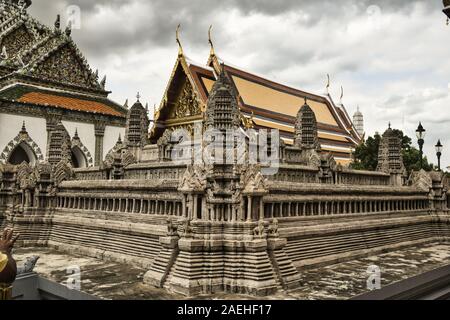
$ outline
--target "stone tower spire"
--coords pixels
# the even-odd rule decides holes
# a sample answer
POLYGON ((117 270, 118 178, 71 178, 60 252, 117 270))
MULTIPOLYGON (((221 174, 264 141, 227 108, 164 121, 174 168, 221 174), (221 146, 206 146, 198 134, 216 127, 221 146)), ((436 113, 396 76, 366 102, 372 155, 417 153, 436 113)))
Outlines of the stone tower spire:
POLYGON ((377 171, 393 174, 403 174, 405 171, 405 167, 403 162, 402 149, 401 139, 394 131, 389 124, 389 128, 383 133, 379 148, 378 160, 377 171))
POLYGON ((359 106, 358 106, 356 111, 353 116, 353 123, 355 127, 356 130, 360 136, 363 136, 365 132, 364 127, 364 117, 362 113, 360 110, 359 106))
POLYGON ((148 138, 149 122, 146 110, 139 100, 140 96, 138 92, 137 100, 134 104, 128 111, 126 125, 126 132, 125 141, 127 146, 136 147, 141 147, 145 146, 148 142, 148 138))
POLYGON ((224 66, 222 66, 220 74, 211 91, 208 101, 205 123, 205 127, 208 129, 217 129, 222 131, 230 129, 234 129, 238 128, 240 124, 239 111, 236 93, 233 89, 231 82, 225 73, 224 66))
POLYGON ((55 127, 51 130, 50 134, 48 156, 48 162, 52 165, 56 165, 62 160, 71 161, 71 153, 70 146, 71 144, 70 140, 70 136, 60 120, 55 127))
POLYGON ((294 143, 297 147, 301 147, 303 149, 318 149, 319 145, 317 127, 317 121, 314 112, 308 104, 305 97, 305 102, 298 112, 295 124, 295 136, 294 143))

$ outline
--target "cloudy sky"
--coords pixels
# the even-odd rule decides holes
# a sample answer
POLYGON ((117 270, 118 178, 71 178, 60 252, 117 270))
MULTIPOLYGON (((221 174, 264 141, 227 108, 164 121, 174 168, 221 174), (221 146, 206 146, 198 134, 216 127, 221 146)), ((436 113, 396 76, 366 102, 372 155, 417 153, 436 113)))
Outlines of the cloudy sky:
POLYGON ((332 76, 332 96, 338 101, 341 84, 345 90, 344 102, 351 115, 358 105, 365 116, 366 128, 369 134, 384 130, 390 121, 394 127, 402 129, 412 137, 420 120, 428 132, 425 152, 435 162, 435 152, 433 147, 439 138, 446 147, 443 166, 450 166, 450 26, 446 26, 441 0, 287 0, 283 1, 263 0, 73 0, 34 0, 30 12, 46 24, 52 25, 58 12, 64 16, 69 5, 77 5, 81 10, 81 29, 72 31, 74 38, 94 69, 98 68, 101 76, 108 75, 107 89, 113 91, 111 98, 121 103, 127 98, 134 101, 137 91, 141 92, 142 101, 148 101, 150 105, 159 104, 177 55, 177 46, 175 42, 175 30, 178 23, 182 25, 181 38, 186 56, 200 63, 206 63, 209 51, 207 32, 209 25, 213 24, 213 37, 217 53, 223 60, 247 70, 294 87, 318 93, 324 92, 327 72, 332 76))

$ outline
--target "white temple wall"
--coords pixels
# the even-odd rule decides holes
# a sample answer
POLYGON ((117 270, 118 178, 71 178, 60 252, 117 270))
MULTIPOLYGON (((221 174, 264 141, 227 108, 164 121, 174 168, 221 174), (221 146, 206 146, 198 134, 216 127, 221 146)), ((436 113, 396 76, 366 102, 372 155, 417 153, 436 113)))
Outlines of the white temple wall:
POLYGON ((70 135, 71 139, 74 137, 76 129, 78 131, 78 135, 81 140, 81 143, 88 149, 92 156, 96 155, 95 154, 95 128, 94 124, 80 122, 64 121, 63 119, 62 123, 70 135))
POLYGON ((41 118, 29 116, 19 115, 13 115, 4 113, 0 113, 0 154, 12 139, 13 140, 20 132, 22 127, 23 121, 25 121, 26 128, 29 135, 32 140, 38 145, 42 152, 45 158, 46 153, 47 143, 47 137, 46 122, 45 118, 41 118))
POLYGON ((119 135, 121 135, 122 141, 124 141, 125 133, 125 128, 123 127, 110 126, 106 126, 103 144, 104 144, 103 153, 103 160, 107 154, 115 145, 118 140, 119 135))

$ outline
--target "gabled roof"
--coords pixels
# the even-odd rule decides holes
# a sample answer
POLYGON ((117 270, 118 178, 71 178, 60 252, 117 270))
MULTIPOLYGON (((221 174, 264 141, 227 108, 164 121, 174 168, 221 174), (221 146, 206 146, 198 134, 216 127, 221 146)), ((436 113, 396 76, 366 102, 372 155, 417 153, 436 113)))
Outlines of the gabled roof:
POLYGON ((72 85, 79 90, 83 88, 93 94, 107 96, 108 94, 98 80, 98 74, 91 70, 85 58, 71 38, 69 28, 64 31, 59 29, 60 22, 56 23, 54 28, 50 28, 40 23, 31 17, 25 9, 21 9, 15 4, 8 2, 2 1, 5 9, 0 16, 0 50, 2 54, 0 61, 0 76, 12 79, 15 75, 51 81, 53 87, 59 83, 63 86, 72 85))
POLYGON ((225 69, 233 81, 240 95, 243 111, 264 117, 288 123, 293 124, 298 111, 303 104, 305 98, 308 98, 308 103, 315 113, 318 123, 318 129, 329 130, 347 135, 350 141, 357 143, 361 138, 354 128, 343 105, 336 105, 330 95, 320 95, 290 87, 243 70, 234 66, 229 65, 215 56, 212 56, 208 62, 211 67, 216 67, 221 64, 225 65, 225 69))
MULTIPOLYGON (((314 111, 318 122, 319 138, 323 150, 332 152, 339 161, 350 161, 352 149, 358 144, 361 138, 356 131, 343 105, 336 105, 330 95, 319 95, 290 87, 251 73, 219 60, 212 49, 207 66, 193 62, 184 56, 181 50, 162 102, 158 111, 155 115, 156 122, 161 119, 161 115, 164 114, 171 91, 177 79, 177 74, 182 72, 194 87, 197 97, 206 108, 209 93, 213 86, 222 64, 239 97, 239 106, 242 113, 247 119, 252 121, 255 128, 278 129, 283 140, 288 144, 293 143, 294 124, 298 110, 303 105, 305 96, 308 100, 308 103, 314 111)), ((155 126, 152 132, 152 138, 156 137, 164 132, 165 122, 155 126)))
MULTIPOLYGON (((193 89, 194 98, 199 105, 202 113, 205 111, 206 107, 206 97, 205 99, 206 92, 202 87, 202 83, 195 71, 200 68, 191 62, 191 60, 185 57, 184 54, 180 53, 176 61, 162 100, 158 110, 155 110, 154 119, 155 121, 162 125, 152 127, 150 134, 151 140, 158 139, 163 133, 165 129, 164 124, 169 115, 168 113, 173 106, 177 103, 177 98, 180 90, 183 83, 188 82, 193 89)), ((202 114, 190 116, 188 120, 191 122, 200 120, 204 117, 202 114)), ((207 68, 205 68, 199 71, 203 71, 206 73, 213 71, 207 68)))

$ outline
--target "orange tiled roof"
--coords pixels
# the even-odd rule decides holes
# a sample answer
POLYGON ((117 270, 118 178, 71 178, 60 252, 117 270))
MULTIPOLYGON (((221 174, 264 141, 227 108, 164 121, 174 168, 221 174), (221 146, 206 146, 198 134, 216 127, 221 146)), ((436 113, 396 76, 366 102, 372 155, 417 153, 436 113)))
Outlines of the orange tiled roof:
POLYGON ((71 110, 80 111, 110 115, 123 117, 124 115, 113 108, 105 104, 100 102, 68 97, 61 96, 38 92, 31 92, 25 94, 17 100, 20 102, 36 104, 43 105, 50 105, 62 108, 71 110))

